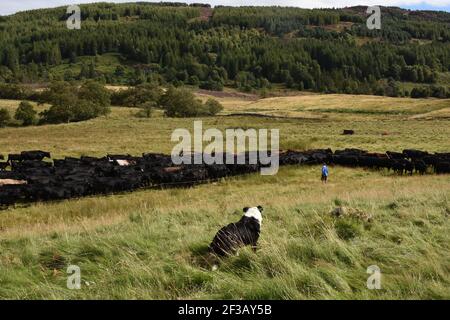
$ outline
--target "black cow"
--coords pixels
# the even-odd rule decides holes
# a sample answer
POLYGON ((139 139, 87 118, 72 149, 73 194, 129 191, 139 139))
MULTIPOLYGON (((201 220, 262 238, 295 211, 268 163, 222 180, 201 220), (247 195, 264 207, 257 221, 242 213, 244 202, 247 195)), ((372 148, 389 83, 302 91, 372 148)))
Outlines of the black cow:
POLYGON ((343 150, 337 150, 333 153, 336 155, 360 155, 367 154, 367 151, 365 150, 354 148, 347 148, 343 150))
POLYGON ((357 167, 358 165, 358 156, 356 155, 333 155, 332 158, 333 163, 339 165, 351 167, 357 167))
POLYGON ((400 159, 396 160, 393 160, 392 167, 395 172, 402 175, 408 173, 411 175, 413 174, 414 168, 414 164, 409 161, 405 159, 400 159))
POLYGON ((25 151, 21 152, 22 160, 32 160, 41 161, 45 158, 49 158, 50 160, 51 156, 49 152, 48 152, 37 150, 35 151, 25 151))
POLYGON ((8 156, 8 160, 6 160, 10 163, 12 163, 14 161, 22 161, 23 159, 21 154, 9 154, 8 156))
POLYGON ((429 155, 424 157, 420 160, 422 161, 428 166, 435 166, 436 163, 439 158, 434 155, 429 155))
POLYGON ((448 162, 441 161, 437 163, 436 162, 435 170, 437 174, 443 174, 450 173, 450 161, 448 162))
POLYGON ((427 169, 427 164, 422 160, 417 160, 413 162, 416 173, 417 172, 423 175, 424 174, 426 173, 427 169))
POLYGON ((307 162, 309 157, 305 154, 301 152, 289 151, 285 152, 283 152, 279 154, 279 160, 281 165, 292 165, 305 163, 307 162))
POLYGON ((410 149, 405 149, 407 150, 403 150, 403 155, 404 153, 405 158, 414 159, 420 159, 424 157, 429 155, 428 152, 426 152, 418 150, 410 149))
POLYGON ((404 159, 405 157, 406 156, 402 153, 390 151, 387 151, 386 154, 390 159, 404 159))
POLYGON ((343 135, 354 135, 355 133, 355 131, 353 130, 347 130, 347 129, 343 131, 343 135))

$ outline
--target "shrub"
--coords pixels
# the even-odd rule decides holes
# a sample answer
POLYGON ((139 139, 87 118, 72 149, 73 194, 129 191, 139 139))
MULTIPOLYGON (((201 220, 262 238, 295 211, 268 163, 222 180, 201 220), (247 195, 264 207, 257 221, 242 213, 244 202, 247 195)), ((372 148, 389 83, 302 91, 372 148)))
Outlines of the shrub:
POLYGON ((424 87, 416 87, 412 89, 411 94, 411 98, 426 98, 430 96, 430 91, 428 88, 424 87))
POLYGON ((156 103, 154 102, 147 102, 138 107, 141 109, 137 114, 138 117, 147 118, 151 118, 153 113, 154 107, 155 109, 156 103))
POLYGON ((179 89, 171 87, 161 99, 161 105, 164 107, 166 116, 171 117, 193 117, 201 115, 202 105, 201 101, 198 99, 196 99, 193 93, 186 89, 179 89))
POLYGON ((205 104, 205 108, 208 115, 215 115, 223 110, 223 107, 221 103, 216 100, 212 99, 208 99, 208 100, 205 104))
POLYGON ((22 99, 26 99, 27 97, 30 93, 18 85, 14 84, 12 84, 0 83, 0 98, 3 99, 12 99, 17 100, 22 99))
POLYGON ((37 113, 34 109, 31 103, 30 103, 26 101, 22 101, 16 111, 14 118, 17 120, 22 121, 23 126, 28 126, 34 124, 36 121, 36 117, 37 113))
POLYGON ((196 98, 192 92, 186 89, 178 89, 171 87, 161 99, 160 104, 164 108, 166 116, 171 117, 185 117, 208 116, 215 115, 223 109, 222 105, 218 102, 212 99, 208 100, 204 105, 200 100, 196 98))
POLYGON ((86 81, 80 88, 78 93, 79 99, 85 100, 88 102, 90 102, 95 109, 96 116, 101 115, 105 115, 110 112, 111 98, 110 92, 102 85, 100 83, 93 81, 86 81))
POLYGON ((1 109, 0 110, 0 127, 5 127, 11 119, 11 118, 10 114, 8 110, 4 108, 3 108, 1 109))
POLYGON ((66 82, 61 82, 53 83, 48 90, 41 95, 46 102, 52 103, 52 107, 48 110, 41 113, 43 123, 51 123, 56 124, 58 123, 83 121, 91 119, 99 116, 108 114, 110 111, 110 93, 100 84, 94 81, 87 81, 79 88, 66 82))
POLYGON ((205 90, 218 91, 223 91, 224 87, 223 83, 219 81, 215 81, 211 79, 202 83, 201 82, 200 88, 205 90))
POLYGON ((158 102, 161 97, 163 93, 161 89, 155 84, 142 84, 130 89, 124 90, 119 91, 112 94, 111 99, 111 103, 114 105, 127 106, 134 107, 138 107, 148 102, 158 102))
POLYGON ((441 86, 433 86, 430 88, 431 92, 431 96, 437 98, 441 99, 445 99, 447 96, 446 90, 445 87, 441 86))

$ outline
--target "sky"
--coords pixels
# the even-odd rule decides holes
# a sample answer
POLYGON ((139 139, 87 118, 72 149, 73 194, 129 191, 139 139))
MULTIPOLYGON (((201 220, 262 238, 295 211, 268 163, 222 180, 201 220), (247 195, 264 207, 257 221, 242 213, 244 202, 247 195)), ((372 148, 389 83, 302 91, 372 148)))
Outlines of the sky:
MULTIPOLYGON (((268 5, 291 6, 306 8, 316 8, 339 7, 358 5, 371 5, 396 6, 408 9, 427 10, 440 10, 450 12, 450 0, 313 0, 224 0, 172 0, 173 2, 196 3, 209 3, 212 5, 228 5, 232 6, 253 5, 268 5)), ((47 8, 75 4, 98 2, 131 2, 139 0, 97 0, 95 1, 89 0, 0 0, 0 15, 8 15, 20 11, 41 8, 47 8)), ((159 0, 147 2, 161 2, 159 0)))

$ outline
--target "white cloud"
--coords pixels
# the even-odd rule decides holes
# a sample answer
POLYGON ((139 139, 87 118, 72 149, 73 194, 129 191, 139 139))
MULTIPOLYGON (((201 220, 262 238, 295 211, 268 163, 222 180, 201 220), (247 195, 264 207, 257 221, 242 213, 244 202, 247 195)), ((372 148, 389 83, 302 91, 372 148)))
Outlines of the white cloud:
MULTIPOLYGON (((343 7, 347 6, 362 5, 405 6, 431 6, 437 9, 442 8, 449 9, 450 5, 450 0, 317 0, 313 1, 309 0, 223 0, 172 0, 175 1, 190 3, 197 2, 209 3, 213 5, 231 5, 235 6, 252 5, 268 5, 293 6, 307 8, 343 7)), ((91 1, 93 0, 55 0, 51 1, 37 0, 1 0, 0 5, 0 14, 5 15, 20 11, 39 8, 43 8, 80 3, 98 2, 103 0, 91 1)), ((108 2, 130 2, 134 0, 105 0, 108 2)), ((150 2, 160 2, 159 1, 148 1, 150 2)))

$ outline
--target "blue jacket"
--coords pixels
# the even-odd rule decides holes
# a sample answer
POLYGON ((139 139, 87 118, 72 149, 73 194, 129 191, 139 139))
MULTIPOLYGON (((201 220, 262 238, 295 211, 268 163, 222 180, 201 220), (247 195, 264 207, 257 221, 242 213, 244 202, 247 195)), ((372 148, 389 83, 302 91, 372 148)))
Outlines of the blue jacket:
POLYGON ((327 166, 323 166, 322 169, 322 173, 324 176, 328 176, 329 172, 328 171, 328 167, 327 166))

